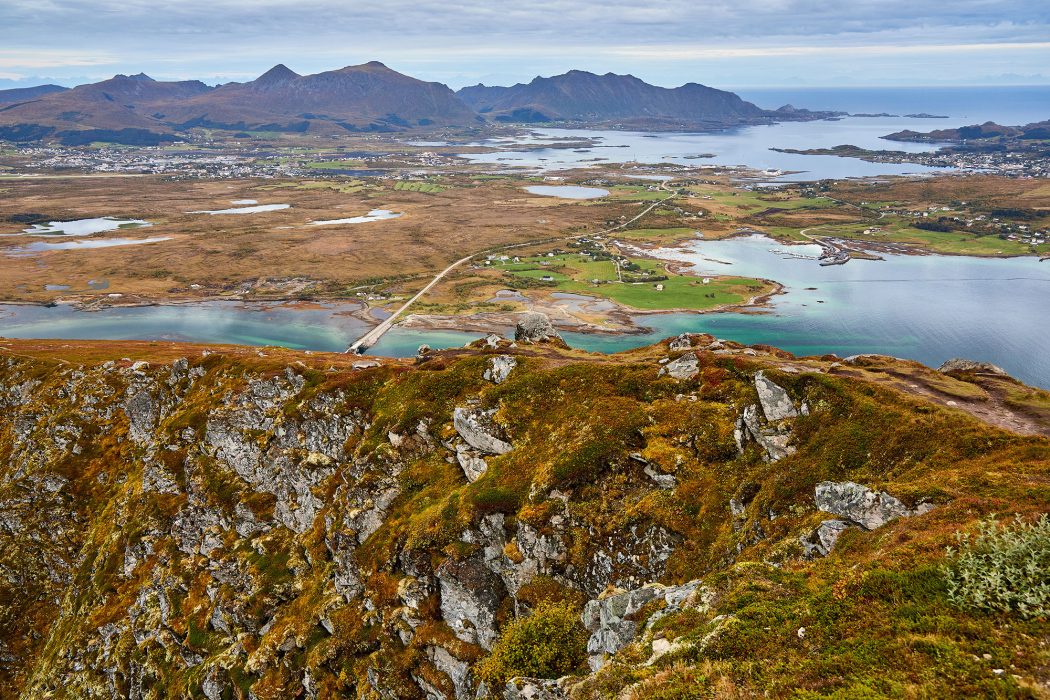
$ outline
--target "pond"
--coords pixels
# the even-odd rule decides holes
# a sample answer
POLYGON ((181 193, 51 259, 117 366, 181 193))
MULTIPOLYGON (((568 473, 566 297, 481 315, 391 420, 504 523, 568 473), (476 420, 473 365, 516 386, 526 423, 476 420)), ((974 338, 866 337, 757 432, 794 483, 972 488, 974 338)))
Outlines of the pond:
POLYGON ((7 236, 27 235, 34 236, 86 236, 101 232, 150 226, 149 222, 137 219, 125 219, 113 217, 99 217, 67 221, 51 221, 46 224, 35 224, 19 233, 13 234, 1 234, 7 236))
POLYGON ((354 217, 330 220, 321 220, 309 222, 314 226, 333 225, 352 224, 358 224, 376 221, 400 218, 404 214, 395 212, 388 210, 376 209, 368 212, 368 215, 354 217))
POLYGON ((282 210, 290 208, 291 204, 263 204, 265 205, 245 206, 216 210, 202 210, 187 212, 193 214, 225 215, 236 214, 248 214, 259 213, 282 210))
POLYGON ((589 187, 566 185, 549 186, 547 185, 536 185, 524 188, 531 194, 568 199, 585 200, 601 198, 609 195, 609 191, 604 189, 589 187))
POLYGON ((75 240, 60 242, 39 241, 6 249, 5 253, 10 256, 17 257, 28 256, 56 250, 84 250, 123 246, 142 245, 171 240, 171 237, 152 237, 141 239, 119 238, 110 238, 75 240))

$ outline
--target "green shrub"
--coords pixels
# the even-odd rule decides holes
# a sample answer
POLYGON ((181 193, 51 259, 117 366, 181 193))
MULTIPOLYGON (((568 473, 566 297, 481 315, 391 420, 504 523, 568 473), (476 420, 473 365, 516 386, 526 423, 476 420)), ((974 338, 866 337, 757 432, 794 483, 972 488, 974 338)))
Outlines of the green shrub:
POLYGON ((542 605, 529 616, 516 619, 510 623, 493 647, 492 652, 475 667, 478 676, 493 688, 502 688, 509 679, 518 676, 552 679, 581 670, 585 661, 587 635, 574 608, 566 603, 542 605))
POLYGON ((1026 523, 1017 516, 1013 524, 1000 525, 993 517, 980 522, 976 535, 958 534, 959 549, 949 548, 950 564, 945 568, 949 600, 958 607, 994 612, 1015 612, 1026 618, 1045 617, 1050 613, 1050 519, 1044 514, 1034 523, 1026 523))

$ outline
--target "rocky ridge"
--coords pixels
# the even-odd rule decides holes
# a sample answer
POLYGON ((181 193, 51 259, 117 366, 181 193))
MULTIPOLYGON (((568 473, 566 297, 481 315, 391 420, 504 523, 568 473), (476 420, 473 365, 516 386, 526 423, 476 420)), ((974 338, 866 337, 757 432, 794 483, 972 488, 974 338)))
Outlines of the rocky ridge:
MULTIPOLYGON (((801 654, 812 644, 837 631, 785 603, 775 619, 757 615, 747 599, 772 600, 811 577, 836 579, 849 556, 877 542, 891 551, 885 567, 908 546, 895 537, 948 539, 980 499, 1006 498, 1005 484, 974 491, 965 483, 929 479, 930 470, 1026 454, 1017 474, 1046 468, 1048 448, 1043 438, 1009 436, 953 413, 853 380, 782 368, 786 353, 746 349, 704 336, 688 336, 605 361, 570 351, 536 318, 514 343, 496 338, 459 351, 424 353, 415 363, 380 360, 356 367, 306 355, 291 361, 204 352, 173 359, 82 361, 6 354, 0 364, 0 593, 8 610, 0 620, 3 697, 408 698, 542 698, 645 697, 646 689, 675 687, 696 663, 726 674, 737 654, 801 654), (541 613, 555 600, 572 607, 586 640, 578 665, 560 678, 535 678, 514 669, 483 677, 477 664, 501 648, 513 623, 541 613), (930 517, 952 528, 931 531, 930 517)), ((748 680, 750 691, 780 695, 777 675, 765 673, 748 680)), ((1027 684, 1040 682, 1036 654, 1017 668, 1027 684)), ((1049 503, 1045 488, 1032 486, 1024 496, 1032 509, 1049 503)), ((930 688, 948 687, 959 679, 934 675, 930 688)), ((789 682, 815 683, 816 667, 789 682)), ((966 677, 971 684, 1018 681, 966 677)), ((798 587, 801 607, 817 605, 798 587)))

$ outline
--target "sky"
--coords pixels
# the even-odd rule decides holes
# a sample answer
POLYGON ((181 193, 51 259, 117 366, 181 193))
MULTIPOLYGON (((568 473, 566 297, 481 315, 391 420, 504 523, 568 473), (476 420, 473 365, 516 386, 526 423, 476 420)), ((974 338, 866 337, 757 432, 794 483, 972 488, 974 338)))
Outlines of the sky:
POLYGON ((574 69, 631 74, 668 88, 692 81, 724 88, 833 86, 1050 84, 1050 0, 649 0, 519 0, 166 0, 1 0, 0 5, 0 88, 55 82, 71 86, 120 74, 144 72, 157 79, 199 79, 211 84, 252 79, 279 62, 304 75, 376 59, 401 72, 457 88, 475 83, 510 84, 574 69))

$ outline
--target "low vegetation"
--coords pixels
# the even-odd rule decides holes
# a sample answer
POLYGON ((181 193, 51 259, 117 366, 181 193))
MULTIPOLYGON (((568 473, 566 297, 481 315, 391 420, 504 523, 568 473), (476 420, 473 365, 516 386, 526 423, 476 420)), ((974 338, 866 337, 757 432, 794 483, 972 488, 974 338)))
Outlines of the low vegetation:
POLYGON ((503 687, 509 679, 519 676, 552 679, 585 670, 586 647, 588 634, 581 625, 579 609, 567 603, 548 603, 538 608, 529 616, 516 619, 508 625, 490 654, 477 666, 476 673, 488 685, 495 688, 503 687))
POLYGON ((0 531, 1 697, 86 697, 110 692, 129 695, 139 682, 181 697, 201 697, 206 683, 224 698, 274 700, 315 690, 319 697, 422 697, 424 686, 449 697, 483 679, 491 690, 512 676, 569 677, 566 695, 573 700, 704 697, 745 698, 1046 697, 1050 683, 1046 601, 1050 442, 997 429, 953 409, 861 377, 919 370, 892 359, 836 377, 831 359, 800 359, 770 348, 700 350, 691 380, 658 375, 667 344, 602 358, 551 344, 459 349, 356 371, 351 356, 145 343, 5 341, 0 366, 0 397, 8 420, 0 423, 0 506, 9 526, 0 531), (824 480, 855 482, 934 509, 869 530, 849 527, 826 557, 806 558, 800 541, 829 516, 815 507, 814 488, 824 480), (638 632, 595 674, 582 664, 591 630, 581 630, 583 603, 649 583, 680 584, 697 579, 704 595, 675 609, 659 597, 625 616, 638 632), (754 378, 759 368, 809 413, 789 420, 793 454, 771 463, 752 441, 738 448, 733 433, 743 408, 757 401, 754 378), (502 455, 485 455, 486 472, 470 482, 448 446, 458 440, 451 413, 464 405, 490 411, 494 430, 514 448, 502 455), (514 353, 518 364, 498 386, 482 376, 493 355, 514 353), (513 594, 481 561, 526 574, 513 594), (1010 525, 986 520, 1001 512, 1019 513, 1010 525), (541 566, 535 548, 542 537, 549 548, 541 566), (489 641, 472 637, 472 629, 493 630, 489 641))
POLYGON ((641 258, 626 258, 618 260, 608 256, 599 257, 594 254, 559 254, 552 256, 538 256, 493 266, 509 274, 513 288, 515 278, 522 278, 555 291, 581 294, 609 299, 630 308, 642 310, 660 310, 677 309, 704 310, 746 302, 752 298, 772 291, 772 284, 755 278, 713 276, 703 277, 678 273, 667 269, 661 261, 641 258))
POLYGON ((1001 523, 993 517, 979 523, 974 534, 960 533, 958 548, 948 550, 950 562, 946 569, 948 598, 960 607, 999 613, 1015 613, 1025 618, 1045 618, 1050 616, 1050 517, 1043 513, 1034 523, 1018 518, 1011 523, 1001 523))

